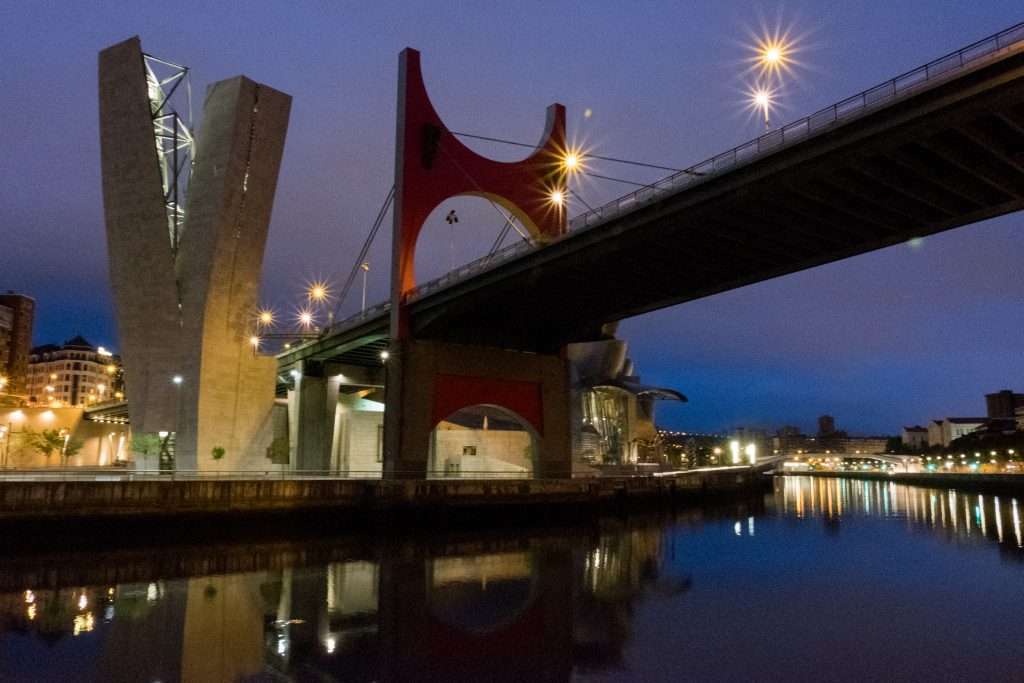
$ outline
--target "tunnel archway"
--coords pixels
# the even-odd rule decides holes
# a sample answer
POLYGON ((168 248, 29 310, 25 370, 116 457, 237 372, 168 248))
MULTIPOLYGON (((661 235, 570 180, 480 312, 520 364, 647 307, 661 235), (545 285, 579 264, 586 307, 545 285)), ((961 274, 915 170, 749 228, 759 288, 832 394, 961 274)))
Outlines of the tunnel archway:
POLYGON ((428 465, 428 478, 502 478, 519 479, 532 478, 538 469, 539 447, 539 435, 531 423, 515 412, 495 404, 473 404, 459 409, 437 422, 431 432, 428 465))

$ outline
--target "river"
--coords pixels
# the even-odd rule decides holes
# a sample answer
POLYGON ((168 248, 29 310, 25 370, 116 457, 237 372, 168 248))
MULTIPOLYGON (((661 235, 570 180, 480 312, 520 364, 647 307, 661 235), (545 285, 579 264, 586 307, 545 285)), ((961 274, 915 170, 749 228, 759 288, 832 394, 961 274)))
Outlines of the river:
POLYGON ((106 542, 5 552, 0 559, 0 680, 77 682, 336 681, 987 681, 1022 680, 1024 579, 1020 502, 1015 498, 842 479, 784 477, 763 498, 566 523, 469 530, 457 524, 425 534, 385 528, 369 533, 338 531, 166 545, 106 542))

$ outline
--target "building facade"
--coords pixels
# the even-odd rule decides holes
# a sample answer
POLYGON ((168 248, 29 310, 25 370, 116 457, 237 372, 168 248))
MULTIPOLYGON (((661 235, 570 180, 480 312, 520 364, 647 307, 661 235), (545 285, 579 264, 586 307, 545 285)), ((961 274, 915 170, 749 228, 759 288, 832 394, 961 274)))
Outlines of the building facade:
POLYGON ((912 426, 906 426, 902 428, 901 439, 904 445, 911 448, 920 448, 928 446, 928 428, 917 425, 912 426))
POLYGON ((94 346, 81 336, 76 336, 59 345, 45 345, 32 349, 27 373, 27 396, 30 404, 60 407, 88 406, 111 400, 123 399, 123 373, 119 357, 103 348, 94 346))
POLYGON ((983 417, 949 417, 939 420, 932 420, 928 426, 928 446, 936 446, 947 447, 956 439, 969 434, 979 428, 988 424, 989 420, 983 417))
POLYGON ((1019 411, 1024 410, 1024 394, 1016 393, 1011 390, 1005 389, 985 396, 987 416, 993 419, 1013 419, 1019 411))
POLYGON ((32 340, 35 306, 35 302, 33 298, 11 291, 0 295, 0 376, 3 380, 0 392, 20 395, 26 392, 26 377, 32 340))

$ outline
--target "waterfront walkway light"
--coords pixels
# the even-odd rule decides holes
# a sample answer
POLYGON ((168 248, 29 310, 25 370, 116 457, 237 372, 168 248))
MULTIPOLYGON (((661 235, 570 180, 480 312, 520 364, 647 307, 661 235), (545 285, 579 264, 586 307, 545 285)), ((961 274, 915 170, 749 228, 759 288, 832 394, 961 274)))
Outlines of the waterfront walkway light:
POLYGON ((183 377, 177 374, 172 377, 172 380, 173 384, 180 386, 181 385, 183 381, 183 377))

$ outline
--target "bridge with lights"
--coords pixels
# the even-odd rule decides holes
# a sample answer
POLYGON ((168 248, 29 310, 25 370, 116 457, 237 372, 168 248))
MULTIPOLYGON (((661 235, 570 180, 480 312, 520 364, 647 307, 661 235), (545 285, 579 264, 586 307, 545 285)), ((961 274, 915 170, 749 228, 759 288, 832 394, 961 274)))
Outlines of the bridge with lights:
MULTIPOLYGON (((573 174, 588 162, 586 152, 566 148, 560 107, 551 107, 545 142, 522 164, 479 164, 434 114, 419 77, 418 54, 403 53, 399 115, 407 117, 396 176, 393 298, 332 326, 278 355, 280 385, 330 366, 374 387, 388 384, 388 413, 447 400, 467 386, 439 386, 419 373, 414 383, 402 379, 418 344, 430 344, 433 356, 410 363, 445 378, 476 349, 487 349, 492 362, 516 364, 516 354, 555 359, 566 344, 602 340, 608 323, 1024 209, 1024 23, 941 58, 569 220, 563 216, 573 174), (427 213, 443 199, 456 194, 497 196, 512 218, 531 228, 531 239, 489 255, 430 282, 416 283, 410 267, 417 232, 427 213)), ((388 423, 390 459, 417 470, 423 448, 423 426, 411 431, 399 423, 388 423)), ((477 377, 481 394, 509 395, 510 386, 477 377)), ((565 473, 564 462, 550 471, 565 473)), ((525 406, 539 415, 543 407, 525 406)))

